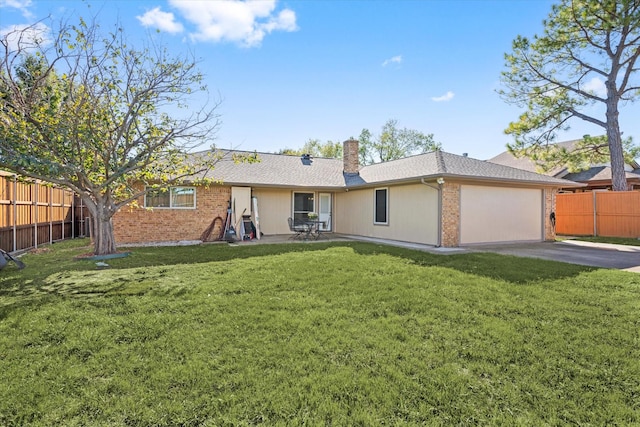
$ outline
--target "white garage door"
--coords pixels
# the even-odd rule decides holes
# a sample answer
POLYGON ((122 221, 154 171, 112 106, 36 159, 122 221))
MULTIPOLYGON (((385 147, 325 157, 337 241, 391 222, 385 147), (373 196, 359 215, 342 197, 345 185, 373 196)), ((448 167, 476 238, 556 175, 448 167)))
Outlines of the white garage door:
POLYGON ((461 244, 526 241, 543 241, 543 191, 539 189, 526 189, 463 185, 461 189, 461 221, 460 240, 461 244))

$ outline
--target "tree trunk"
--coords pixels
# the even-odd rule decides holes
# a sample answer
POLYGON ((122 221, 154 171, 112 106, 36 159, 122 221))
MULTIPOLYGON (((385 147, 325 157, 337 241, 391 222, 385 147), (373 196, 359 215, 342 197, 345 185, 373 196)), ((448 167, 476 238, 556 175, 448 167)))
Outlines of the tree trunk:
MULTIPOLYGON (((111 216, 98 215, 98 217, 94 217, 93 226, 93 233, 94 255, 103 255, 115 253, 116 249, 115 240, 113 230, 113 225, 111 220, 111 216)), ((99 213, 102 210, 98 209, 99 213)))
POLYGON ((606 131, 609 146, 612 178, 612 187, 613 191, 627 191, 628 189, 626 177, 624 155, 622 145, 622 139, 619 127, 617 101, 610 97, 607 101, 607 113, 606 111, 607 127, 606 131))
POLYGON ((90 213, 92 230, 92 242, 94 246, 94 255, 105 255, 115 253, 116 249, 113 227, 111 210, 109 206, 105 206, 106 204, 105 199, 95 200, 89 197, 82 197, 90 213))

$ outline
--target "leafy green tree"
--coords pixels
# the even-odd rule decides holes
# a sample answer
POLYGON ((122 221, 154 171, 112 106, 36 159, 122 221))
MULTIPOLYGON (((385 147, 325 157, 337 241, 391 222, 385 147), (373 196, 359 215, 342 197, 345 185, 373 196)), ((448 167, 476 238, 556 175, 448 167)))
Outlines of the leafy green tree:
POLYGON ((122 207, 133 202, 151 187, 156 188, 166 187, 194 174, 211 169, 219 157, 212 150, 195 157, 187 153, 212 137, 219 124, 215 101, 197 109, 187 103, 195 93, 207 93, 195 61, 187 57, 172 57, 162 48, 153 46, 137 49, 130 46, 121 28, 102 36, 98 25, 80 20, 78 25, 62 23, 51 41, 30 38, 32 28, 8 33, 0 40, 3 51, 0 56, 0 167, 25 176, 64 186, 76 192, 90 212, 93 226, 92 235, 95 254, 107 254, 117 251, 113 232, 112 217, 122 207))
POLYGON ((393 160, 405 157, 414 154, 431 152, 441 149, 441 144, 434 141, 434 134, 424 134, 418 131, 406 128, 400 129, 397 126, 397 120, 391 119, 382 127, 380 135, 374 136, 367 128, 363 129, 359 137, 360 164, 365 165, 393 160))
MULTIPOLYGON (((565 167, 571 172, 577 172, 588 169, 595 164, 604 164, 608 163, 610 159, 609 146, 606 135, 602 135, 594 137, 586 135, 580 140, 575 141, 570 144, 552 144, 545 148, 538 147, 534 149, 529 150, 527 156, 534 161, 538 168, 542 172, 548 172, 552 170, 565 167)), ((622 141, 623 150, 625 159, 629 164, 635 159, 640 156, 640 147, 633 144, 631 138, 627 138, 622 141)), ((516 155, 521 153, 512 153, 516 155)))
MULTIPOLYGON (((560 131, 568 130, 571 119, 578 118, 603 128, 606 134, 607 150, 612 170, 613 189, 619 191, 628 190, 624 168, 625 148, 633 148, 631 141, 623 142, 619 121, 619 105, 634 101, 640 93, 637 60, 640 53, 640 3, 636 0, 563 0, 553 7, 548 19, 543 22, 544 34, 531 39, 519 35, 513 42, 513 52, 505 55, 506 63, 501 79, 507 89, 499 91, 504 99, 527 109, 517 121, 511 122, 505 132, 514 136, 514 143, 508 146, 513 153, 534 157, 545 156, 544 152, 560 131), (600 91, 598 85, 604 86, 600 91)), ((574 163, 580 162, 587 150, 577 150, 571 155, 574 163)), ((602 148, 595 138, 587 138, 587 142, 583 147, 591 146, 602 148)))
POLYGON ((310 139, 299 149, 293 149, 287 148, 279 150, 279 154, 294 155, 298 155, 309 154, 315 157, 332 158, 342 158, 342 144, 339 142, 328 141, 324 143, 317 139, 310 139))

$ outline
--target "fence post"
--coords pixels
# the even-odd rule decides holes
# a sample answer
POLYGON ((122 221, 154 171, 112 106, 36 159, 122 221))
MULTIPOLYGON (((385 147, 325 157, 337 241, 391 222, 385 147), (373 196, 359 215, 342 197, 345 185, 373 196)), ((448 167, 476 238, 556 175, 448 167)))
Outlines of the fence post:
POLYGON ((49 234, 50 240, 49 244, 53 244, 53 187, 50 187, 49 196, 49 210, 48 214, 50 219, 49 220, 49 234))
POLYGON ((38 249, 38 223, 39 219, 38 210, 38 182, 36 181, 35 180, 33 188, 34 192, 34 201, 32 201, 32 206, 34 206, 34 211, 35 209, 34 216, 34 248, 38 249))
POLYGON ((84 199, 80 198, 80 232, 80 236, 84 238, 86 235, 85 231, 86 231, 85 223, 86 221, 84 214, 84 205, 83 200, 84 199))
POLYGON ((13 196, 11 201, 13 204, 13 252, 17 251, 17 175, 13 174, 13 196))
POLYGON ((61 239, 65 241, 65 221, 66 215, 65 217, 66 197, 66 190, 59 190, 62 191, 61 196, 61 239))
POLYGON ((597 201, 596 195, 596 191, 592 191, 593 199, 593 236, 597 238, 597 208, 596 199, 597 201))
POLYGON ((71 199, 71 229, 72 239, 76 238, 75 237, 75 195, 74 193, 71 199))

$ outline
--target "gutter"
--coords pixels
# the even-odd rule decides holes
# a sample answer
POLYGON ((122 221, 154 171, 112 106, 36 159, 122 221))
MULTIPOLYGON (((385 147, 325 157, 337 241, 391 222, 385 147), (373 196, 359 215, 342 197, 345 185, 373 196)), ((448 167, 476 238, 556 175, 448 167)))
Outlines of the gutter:
POLYGON ((420 182, 425 185, 431 188, 436 190, 438 193, 438 204, 437 227, 437 242, 436 247, 438 248, 442 246, 442 188, 445 181, 443 177, 438 177, 436 181, 437 182, 437 186, 434 185, 425 181, 425 178, 423 177, 420 182))

